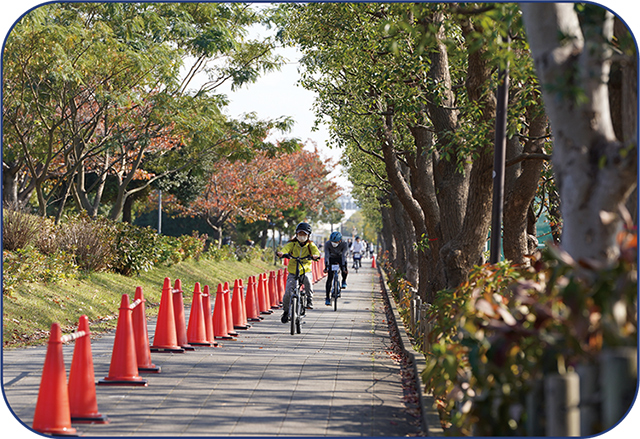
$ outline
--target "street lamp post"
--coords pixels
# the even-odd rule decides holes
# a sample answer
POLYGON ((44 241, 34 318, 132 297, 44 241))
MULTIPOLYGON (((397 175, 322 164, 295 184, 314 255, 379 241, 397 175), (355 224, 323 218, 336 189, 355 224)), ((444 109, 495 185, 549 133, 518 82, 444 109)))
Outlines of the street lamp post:
POLYGON ((495 132, 494 169, 493 174, 493 203, 490 254, 490 263, 495 264, 500 261, 501 251, 501 235, 503 211, 505 176, 506 138, 508 96, 509 78, 509 66, 508 61, 505 68, 499 70, 498 78, 495 132))

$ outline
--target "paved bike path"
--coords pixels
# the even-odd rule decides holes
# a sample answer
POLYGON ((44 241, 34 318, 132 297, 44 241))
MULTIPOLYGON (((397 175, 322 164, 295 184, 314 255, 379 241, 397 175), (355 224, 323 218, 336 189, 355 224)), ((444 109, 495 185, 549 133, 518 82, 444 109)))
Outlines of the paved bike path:
MULTIPOLYGON (((162 368, 161 374, 143 374, 149 387, 97 387, 98 408, 111 419, 108 425, 73 424, 85 436, 391 436, 420 435, 419 420, 405 407, 399 367, 389 354, 391 343, 382 299, 375 269, 364 267, 357 273, 350 272, 348 286, 338 304, 338 312, 324 305, 324 279, 315 284, 315 309, 308 311, 301 334, 289 335, 289 325, 280 323, 281 311, 277 311, 246 331, 240 331, 236 340, 220 342, 219 348, 202 348, 182 354, 151 353, 153 362, 162 368)), ((17 417, 28 427, 32 424, 46 347, 3 350, 3 389, 9 405, 17 417)), ((113 345, 113 333, 91 341, 96 381, 107 376, 113 345)), ((73 354, 73 343, 63 347, 67 374, 73 354)), ((147 327, 152 338, 155 321, 150 321, 147 327)))

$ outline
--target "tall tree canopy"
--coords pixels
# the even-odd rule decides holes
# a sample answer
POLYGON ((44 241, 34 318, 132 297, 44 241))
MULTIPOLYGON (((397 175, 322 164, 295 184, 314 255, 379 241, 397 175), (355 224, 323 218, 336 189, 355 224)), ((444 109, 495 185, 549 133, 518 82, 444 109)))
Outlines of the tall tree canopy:
MULTIPOLYGON (((465 279, 470 268, 481 261, 490 225, 495 103, 494 91, 498 80, 497 68, 510 62, 517 80, 519 97, 512 109, 511 136, 520 147, 514 149, 514 155, 528 154, 521 139, 545 136, 546 124, 529 123, 541 113, 525 110, 527 105, 534 107, 538 93, 531 79, 532 64, 521 39, 514 41, 509 50, 506 43, 509 32, 516 34, 522 29, 516 5, 442 4, 349 4, 289 5, 286 26, 288 39, 303 50, 303 85, 318 93, 317 114, 329 121, 334 144, 346 148, 345 163, 359 195, 368 200, 381 203, 383 215, 394 215, 383 222, 398 231, 395 240, 399 242, 418 242, 417 246, 389 245, 402 251, 399 258, 401 269, 425 298, 430 297, 440 288, 457 285, 465 279), (377 197, 369 196, 364 188, 380 189, 377 197)), ((536 189, 540 166, 525 174, 524 168, 531 156, 514 161, 520 169, 516 175, 527 175, 519 183, 528 188, 525 201, 514 207, 515 215, 526 219, 517 224, 516 238, 526 237, 527 213, 536 189)), ((529 249, 519 246, 519 257, 529 249)))
POLYGON ((226 97, 215 93, 216 88, 228 81, 234 88, 253 81, 262 73, 278 68, 282 60, 273 54, 274 42, 268 39, 258 41, 247 39, 247 26, 261 22, 264 18, 247 4, 169 3, 57 3, 42 6, 30 12, 15 27, 7 40, 4 57, 3 146, 4 202, 24 203, 34 190, 42 216, 54 202, 60 214, 68 197, 72 197, 77 208, 95 216, 101 208, 106 187, 110 181, 115 189, 109 216, 116 220, 120 216, 127 198, 161 178, 205 160, 249 158, 257 151, 291 150, 292 144, 285 142, 278 145, 264 140, 271 129, 289 129, 291 121, 287 119, 231 121, 219 111, 226 103, 226 97), (190 86, 198 75, 207 75, 195 90, 190 86))
POLYGON ((318 152, 299 149, 298 151, 273 157, 263 153, 258 154, 251 160, 246 162, 223 160, 217 161, 209 171, 209 176, 201 193, 192 201, 185 203, 177 201, 170 205, 170 209, 180 215, 203 218, 212 228, 221 242, 223 227, 228 224, 235 224, 239 221, 249 222, 260 221, 286 221, 293 212, 298 212, 306 217, 313 217, 319 215, 322 208, 336 200, 340 192, 337 184, 326 179, 329 172, 328 163, 322 160, 318 152))

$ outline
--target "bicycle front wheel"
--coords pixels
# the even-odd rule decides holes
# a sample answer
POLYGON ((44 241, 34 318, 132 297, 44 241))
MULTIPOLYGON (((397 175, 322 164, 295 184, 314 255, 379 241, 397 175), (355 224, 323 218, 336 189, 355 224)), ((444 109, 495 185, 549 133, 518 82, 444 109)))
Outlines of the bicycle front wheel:
POLYGON ((298 312, 298 297, 292 295, 291 299, 290 308, 290 335, 294 335, 296 328, 296 323, 299 319, 298 312))
POLYGON ((339 283, 337 279, 337 274, 336 272, 335 277, 333 291, 332 295, 334 308, 334 311, 337 311, 337 306, 338 296, 340 292, 340 288, 339 283))

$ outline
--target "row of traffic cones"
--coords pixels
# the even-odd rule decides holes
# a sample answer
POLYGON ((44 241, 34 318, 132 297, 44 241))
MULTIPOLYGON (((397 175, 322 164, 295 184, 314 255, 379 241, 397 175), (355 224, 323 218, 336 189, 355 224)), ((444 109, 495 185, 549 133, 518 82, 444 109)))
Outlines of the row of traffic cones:
MULTIPOLYGON (((97 385, 122 385, 147 386, 147 380, 142 379, 139 373, 160 373, 161 368, 151 362, 151 352, 171 352, 182 353, 197 346, 218 346, 217 339, 230 340, 239 335, 237 330, 248 330, 252 325, 248 322, 258 322, 281 306, 286 284, 286 271, 283 269, 249 277, 245 296, 243 281, 239 279, 234 282, 232 296, 228 283, 218 284, 213 312, 208 284, 201 290, 199 282, 195 284, 188 325, 185 320, 183 293, 180 279, 176 280, 172 289, 169 278, 165 278, 154 338, 154 343, 150 347, 145 310, 145 301, 141 287, 136 288, 134 302, 130 303, 128 294, 122 295, 109 372, 97 385)), ((63 337, 58 323, 52 324, 50 336, 32 428, 41 433, 56 435, 76 435, 76 429, 71 426, 72 422, 108 423, 108 418, 99 413, 97 406, 95 377, 92 358, 88 320, 86 316, 81 316, 77 333, 63 337), (69 378, 67 387, 62 350, 63 341, 76 340, 69 378)), ((322 272, 313 271, 320 277, 322 272)))

